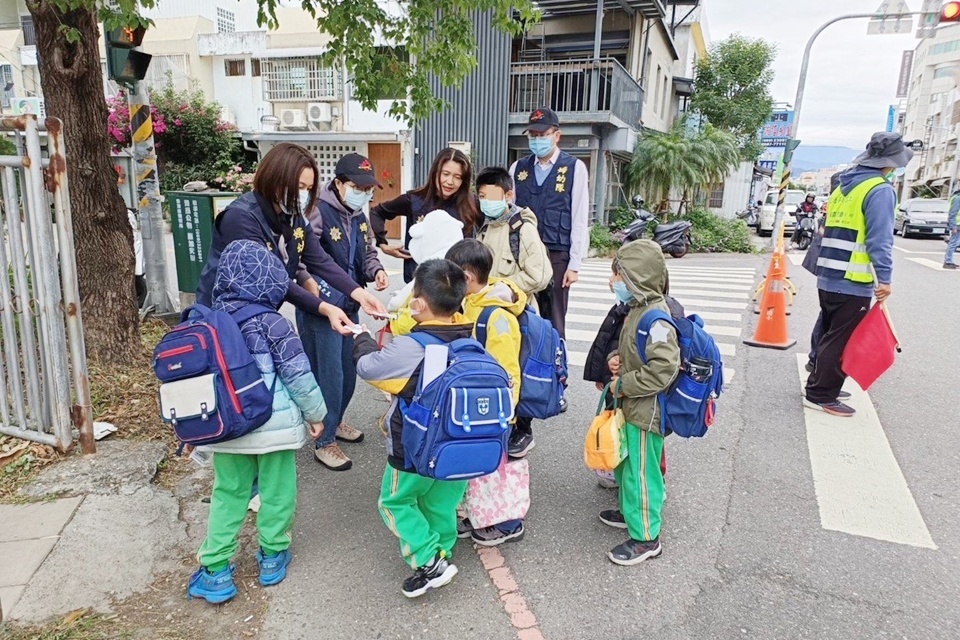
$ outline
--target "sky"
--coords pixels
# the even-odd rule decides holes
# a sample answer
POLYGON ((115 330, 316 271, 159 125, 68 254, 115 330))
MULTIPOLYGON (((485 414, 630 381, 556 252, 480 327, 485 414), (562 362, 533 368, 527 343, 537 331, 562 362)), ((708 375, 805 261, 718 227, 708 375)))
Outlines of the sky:
MULTIPOLYGON (((843 146, 862 150, 873 132, 885 129, 889 106, 898 102, 895 96, 902 52, 916 47, 918 41, 915 37, 917 18, 909 35, 867 35, 867 19, 843 21, 830 26, 819 36, 813 47, 797 137, 806 145, 843 146)), ((776 44, 778 51, 774 66, 776 76, 771 89, 775 101, 794 103, 803 53, 807 40, 821 24, 840 15, 850 13, 874 13, 883 0, 703 0, 711 40, 716 42, 738 32, 745 36, 764 39, 776 44)), ((919 11, 923 0, 905 0, 910 10, 919 11)))

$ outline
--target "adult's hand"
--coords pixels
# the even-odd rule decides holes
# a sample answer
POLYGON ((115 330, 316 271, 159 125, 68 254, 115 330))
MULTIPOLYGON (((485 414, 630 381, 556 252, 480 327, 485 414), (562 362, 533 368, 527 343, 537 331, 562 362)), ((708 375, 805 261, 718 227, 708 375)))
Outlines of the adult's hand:
POLYGON ((578 282, 579 278, 578 272, 570 270, 567 270, 564 275, 562 287, 565 288, 569 288, 574 283, 578 282))
POLYGON ((382 291, 386 290, 389 286, 389 279, 385 270, 381 270, 376 273, 375 278, 374 284, 377 291, 382 291))
POLYGON ((875 296, 878 302, 883 302, 890 296, 892 292, 892 288, 890 284, 878 284, 875 289, 875 296))
POLYGON ((353 323, 343 310, 328 303, 324 302, 319 305, 318 312, 327 317, 332 328, 340 334, 344 336, 350 335, 352 332, 353 323))
POLYGON ((409 259, 411 256, 408 251, 401 246, 396 246, 387 244, 383 244, 378 247, 383 253, 398 259, 409 259))
POLYGON ((382 315, 388 313, 383 304, 372 294, 363 288, 359 287, 352 292, 350 297, 355 301, 360 304, 364 311, 370 314, 378 314, 382 315))
POLYGON ((316 280, 311 277, 306 280, 302 285, 303 288, 316 297, 320 297, 320 290, 319 285, 316 280))
POLYGON ((621 372, 621 358, 618 354, 608 360, 608 368, 612 376, 619 376, 621 372))

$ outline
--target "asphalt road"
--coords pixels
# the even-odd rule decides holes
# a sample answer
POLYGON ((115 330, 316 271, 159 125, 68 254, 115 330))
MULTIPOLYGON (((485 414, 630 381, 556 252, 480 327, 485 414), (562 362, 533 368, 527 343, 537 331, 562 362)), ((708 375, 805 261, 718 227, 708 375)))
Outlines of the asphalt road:
MULTIPOLYGON (((904 347, 893 368, 869 392, 898 468, 936 548, 923 548, 823 528, 808 443, 809 424, 801 404, 796 354, 804 352, 817 311, 815 279, 795 265, 789 272, 800 293, 789 317, 789 331, 801 344, 787 352, 745 347, 739 340, 752 334, 756 320, 739 293, 729 282, 763 275, 766 256, 690 256, 671 263, 673 288, 700 292, 676 296, 692 310, 718 313, 734 376, 720 402, 717 424, 703 440, 669 439, 662 557, 634 567, 615 567, 604 555, 625 536, 599 522, 597 512, 615 505, 615 493, 600 488, 582 461, 582 441, 599 394, 575 366, 568 413, 535 427, 537 447, 531 454, 533 500, 524 541, 500 549, 538 627, 519 632, 471 543, 459 541, 454 560, 461 570, 453 584, 412 602, 400 593, 400 583, 410 573, 399 557, 396 541, 382 522, 375 507, 385 460, 376 422, 387 406, 380 393, 361 383, 346 420, 368 434, 364 444, 343 446, 355 462, 353 470, 337 474, 323 469, 306 449, 299 457, 299 498, 291 567, 287 581, 273 589, 263 635, 268 638, 367 638, 548 639, 627 638, 960 638, 960 447, 957 443, 959 274, 941 271, 943 241, 897 238, 893 294, 888 304, 904 347)), ((605 264, 597 261, 589 267, 594 289, 582 288, 578 295, 585 304, 613 302, 601 289, 605 264)), ((866 516, 883 528, 887 514, 881 509, 866 516)), ((598 324, 604 312, 577 310, 577 314, 593 314, 598 324)), ((573 342, 569 349, 582 352, 588 345, 573 342)))

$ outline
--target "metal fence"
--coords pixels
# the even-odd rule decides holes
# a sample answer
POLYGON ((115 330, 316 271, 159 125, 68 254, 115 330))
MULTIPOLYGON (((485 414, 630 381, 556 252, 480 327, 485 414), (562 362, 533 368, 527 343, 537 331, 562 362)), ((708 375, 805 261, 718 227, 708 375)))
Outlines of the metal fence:
POLYGON ((510 101, 509 110, 514 113, 527 113, 541 106, 550 105, 563 119, 565 114, 578 113, 609 113, 631 127, 638 127, 643 99, 643 88, 617 60, 610 58, 597 61, 591 60, 578 60, 511 63, 510 101))
POLYGON ((85 454, 93 452, 92 411, 79 301, 72 220, 69 204, 62 122, 48 117, 42 127, 34 116, 0 118, 0 134, 14 134, 18 155, 0 157, 0 229, 4 235, 0 247, 0 323, 2 331, 2 356, 0 360, 0 433, 46 444, 65 452, 73 442, 73 426, 79 430, 85 454))

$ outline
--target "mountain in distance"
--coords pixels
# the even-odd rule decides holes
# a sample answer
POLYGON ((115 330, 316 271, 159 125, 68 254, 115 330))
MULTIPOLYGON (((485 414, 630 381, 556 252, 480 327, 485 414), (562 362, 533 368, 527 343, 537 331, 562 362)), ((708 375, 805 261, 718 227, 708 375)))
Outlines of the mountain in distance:
POLYGON ((850 148, 833 146, 809 146, 801 144, 796 150, 794 154, 792 171, 796 176, 804 172, 833 167, 842 164, 848 164, 862 151, 850 148))

